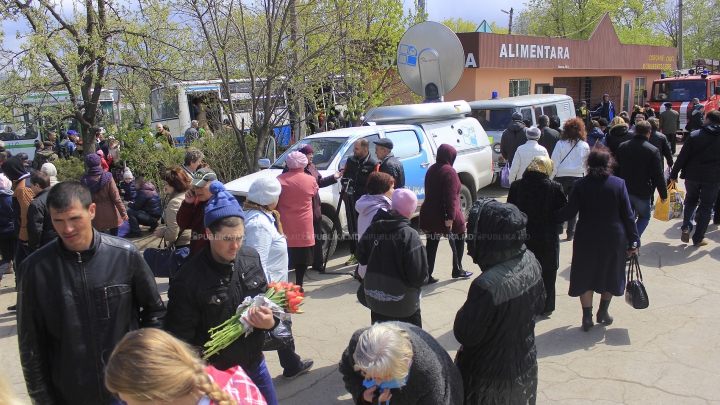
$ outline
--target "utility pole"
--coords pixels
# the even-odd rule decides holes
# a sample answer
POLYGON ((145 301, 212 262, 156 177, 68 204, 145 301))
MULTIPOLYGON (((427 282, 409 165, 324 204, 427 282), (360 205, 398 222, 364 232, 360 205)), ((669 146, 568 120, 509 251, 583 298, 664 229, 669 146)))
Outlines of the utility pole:
POLYGON ((508 14, 509 16, 508 35, 511 35, 512 33, 512 25, 514 9, 510 7, 510 11, 500 10, 504 13, 508 14))
POLYGON ((683 69, 683 60, 684 56, 683 45, 683 0, 679 0, 678 11, 678 56, 677 65, 678 69, 683 69))
MULTIPOLYGON (((299 0, 290 0, 289 6, 290 22, 290 36, 293 71, 294 71, 299 62, 299 54, 303 46, 299 33, 299 22, 296 9, 296 2, 299 0)), ((296 141, 304 138, 306 134, 305 109, 304 96, 301 94, 304 89, 299 93, 293 90, 294 108, 294 122, 292 126, 295 136, 296 141)), ((291 114, 291 119, 293 118, 291 114)))
POLYGON ((421 21, 425 21, 426 17, 426 0, 417 0, 418 10, 420 14, 421 18, 421 21))

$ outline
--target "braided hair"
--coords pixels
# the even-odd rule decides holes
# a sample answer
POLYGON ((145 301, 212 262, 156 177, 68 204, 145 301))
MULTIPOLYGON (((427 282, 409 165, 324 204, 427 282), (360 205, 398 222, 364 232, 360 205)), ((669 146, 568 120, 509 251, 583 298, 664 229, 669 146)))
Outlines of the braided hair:
POLYGON ((141 329, 126 334, 113 351, 108 361, 105 373, 105 385, 109 391, 142 402, 171 402, 190 395, 196 395, 198 402, 202 395, 207 395, 215 405, 238 405, 235 401, 215 383, 205 371, 205 366, 190 346, 176 339, 167 333, 157 329, 141 329))

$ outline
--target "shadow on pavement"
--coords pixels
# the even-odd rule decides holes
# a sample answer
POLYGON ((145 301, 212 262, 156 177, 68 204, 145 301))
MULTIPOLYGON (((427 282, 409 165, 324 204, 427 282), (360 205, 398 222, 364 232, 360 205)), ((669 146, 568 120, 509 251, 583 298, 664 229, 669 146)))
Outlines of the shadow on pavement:
POLYGON ((541 335, 536 336, 536 342, 538 358, 558 356, 581 350, 588 350, 600 343, 604 340, 604 344, 610 346, 626 346, 631 344, 628 330, 623 328, 607 328, 603 325, 596 325, 587 332, 583 332, 578 322, 578 325, 570 325, 556 328, 541 335))
POLYGON ((442 347, 446 350, 450 352, 457 351, 460 346, 455 338, 453 330, 452 329, 435 339, 442 345, 442 347))
POLYGON ((641 266, 645 265, 649 261, 654 261, 659 257, 662 265, 678 265, 685 264, 696 261, 709 254, 708 248, 697 248, 691 245, 682 243, 679 240, 677 245, 664 242, 651 242, 645 245, 640 248, 640 262, 641 266))
POLYGON ((353 404, 352 398, 345 389, 341 374, 339 373, 337 364, 332 364, 327 366, 315 369, 311 369, 310 372, 293 380, 288 381, 279 376, 273 379, 274 385, 279 403, 292 405, 297 404, 315 404, 317 398, 334 398, 333 404, 345 404, 349 405, 353 404))

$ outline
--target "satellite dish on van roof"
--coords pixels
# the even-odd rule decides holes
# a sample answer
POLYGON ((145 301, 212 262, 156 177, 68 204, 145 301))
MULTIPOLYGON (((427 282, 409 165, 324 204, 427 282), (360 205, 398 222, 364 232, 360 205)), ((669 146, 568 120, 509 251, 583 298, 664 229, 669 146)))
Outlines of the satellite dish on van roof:
POLYGON ((411 26, 404 34, 398 46, 397 57, 398 70, 404 83, 415 93, 424 97, 426 101, 438 101, 443 96, 448 93, 457 85, 464 71, 464 53, 462 45, 456 34, 448 27, 440 23, 428 21, 411 26))

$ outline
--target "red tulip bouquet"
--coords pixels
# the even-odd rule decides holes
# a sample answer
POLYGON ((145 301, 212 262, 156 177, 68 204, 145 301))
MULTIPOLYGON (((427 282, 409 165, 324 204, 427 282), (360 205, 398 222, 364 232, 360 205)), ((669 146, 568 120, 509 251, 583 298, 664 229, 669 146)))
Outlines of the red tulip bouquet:
POLYGON ((238 307, 235 315, 220 325, 209 330, 211 340, 205 344, 204 358, 207 359, 227 347, 243 335, 251 333, 254 328, 245 322, 243 318, 249 308, 262 306, 270 308, 275 316, 283 320, 291 314, 302 313, 299 309, 305 297, 301 291, 301 287, 292 283, 278 282, 279 283, 269 283, 267 293, 253 297, 246 297, 238 307))

